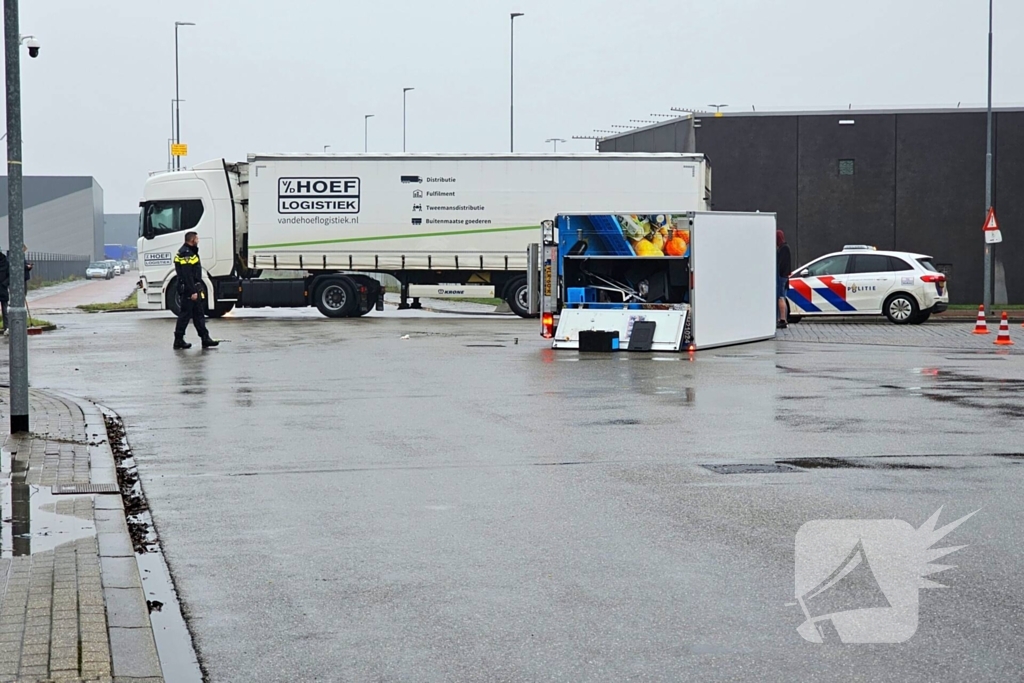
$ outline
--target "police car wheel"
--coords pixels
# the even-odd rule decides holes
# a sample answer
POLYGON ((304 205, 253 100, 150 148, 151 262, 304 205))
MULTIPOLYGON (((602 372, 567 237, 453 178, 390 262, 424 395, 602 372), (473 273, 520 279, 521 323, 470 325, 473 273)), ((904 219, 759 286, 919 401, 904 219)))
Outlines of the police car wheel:
POLYGON ((884 308, 885 315, 893 324, 903 325, 911 323, 919 316, 919 308, 916 301, 913 296, 905 293, 898 293, 887 299, 884 308))

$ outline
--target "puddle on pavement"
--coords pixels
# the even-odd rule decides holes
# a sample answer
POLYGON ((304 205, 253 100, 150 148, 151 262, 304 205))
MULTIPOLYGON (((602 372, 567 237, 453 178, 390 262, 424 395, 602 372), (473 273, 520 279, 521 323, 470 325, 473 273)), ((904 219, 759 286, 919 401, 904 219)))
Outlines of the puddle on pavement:
POLYGON ((920 395, 935 402, 988 411, 993 411, 1004 417, 1024 418, 1024 403, 1020 400, 1024 390, 1024 379, 988 377, 968 374, 957 370, 934 368, 915 369, 918 374, 932 380, 931 385, 911 388, 920 395))
POLYGON ((727 463, 725 464, 703 464, 700 466, 718 474, 761 474, 784 473, 797 473, 801 471, 794 467, 784 464, 774 463, 727 463))
POLYGON ((959 469, 965 469, 963 465, 953 467, 937 464, 905 461, 909 459, 952 457, 970 459, 999 458, 1009 460, 1008 464, 1024 464, 1024 454, 1016 453, 967 455, 939 454, 922 456, 918 455, 887 455, 860 457, 815 457, 782 459, 771 462, 755 463, 731 463, 701 464, 701 467, 720 474, 761 474, 803 472, 814 470, 826 470, 851 469, 882 471, 925 471, 959 469))
POLYGON ((28 462, 20 459, 14 454, 4 451, 0 463, 0 474, 3 480, 0 490, 0 557, 5 558, 25 556, 54 550, 57 546, 96 535, 95 525, 91 520, 76 516, 73 512, 57 514, 57 502, 74 505, 74 500, 91 499, 92 495, 72 496, 67 495, 53 496, 49 486, 28 485, 26 480, 29 472, 28 462))
POLYGON ((807 469, 861 469, 884 470, 932 470, 949 469, 943 466, 901 462, 890 462, 877 458, 848 458, 821 457, 817 458, 800 458, 775 461, 777 463, 807 469))
POLYGON ((93 496, 55 496, 50 493, 51 488, 24 484, 27 467, 22 471, 18 471, 21 466, 15 459, 11 480, 3 485, 0 519, 0 557, 6 558, 26 556, 54 550, 58 546, 81 539, 95 536, 96 531, 94 522, 69 514, 57 514, 55 504, 90 498, 93 496))

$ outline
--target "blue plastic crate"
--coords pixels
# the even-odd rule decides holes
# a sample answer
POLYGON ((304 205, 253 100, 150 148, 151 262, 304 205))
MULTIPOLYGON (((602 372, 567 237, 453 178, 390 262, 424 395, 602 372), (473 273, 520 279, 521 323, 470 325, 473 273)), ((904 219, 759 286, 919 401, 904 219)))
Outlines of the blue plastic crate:
POLYGON ((592 303, 597 301, 597 293, 595 289, 587 287, 571 287, 567 289, 567 304, 573 304, 592 303))

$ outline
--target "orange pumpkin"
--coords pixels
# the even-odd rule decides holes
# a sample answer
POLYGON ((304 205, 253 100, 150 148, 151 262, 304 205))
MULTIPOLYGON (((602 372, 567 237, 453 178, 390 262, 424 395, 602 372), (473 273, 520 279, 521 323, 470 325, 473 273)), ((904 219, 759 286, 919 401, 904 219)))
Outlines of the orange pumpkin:
POLYGON ((685 255, 688 245, 681 237, 675 236, 665 244, 665 254, 671 256, 681 256, 685 255))

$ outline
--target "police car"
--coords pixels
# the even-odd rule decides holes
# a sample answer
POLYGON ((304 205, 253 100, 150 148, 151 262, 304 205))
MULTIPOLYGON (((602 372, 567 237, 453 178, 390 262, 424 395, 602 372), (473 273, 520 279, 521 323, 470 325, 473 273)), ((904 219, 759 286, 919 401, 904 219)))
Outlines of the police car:
POLYGON ((825 255, 795 270, 789 278, 788 297, 791 322, 797 322, 804 316, 867 315, 884 314, 894 324, 922 324, 933 314, 947 310, 949 297, 945 275, 937 271, 929 256, 905 252, 881 251, 867 245, 846 245, 842 251, 825 255))

